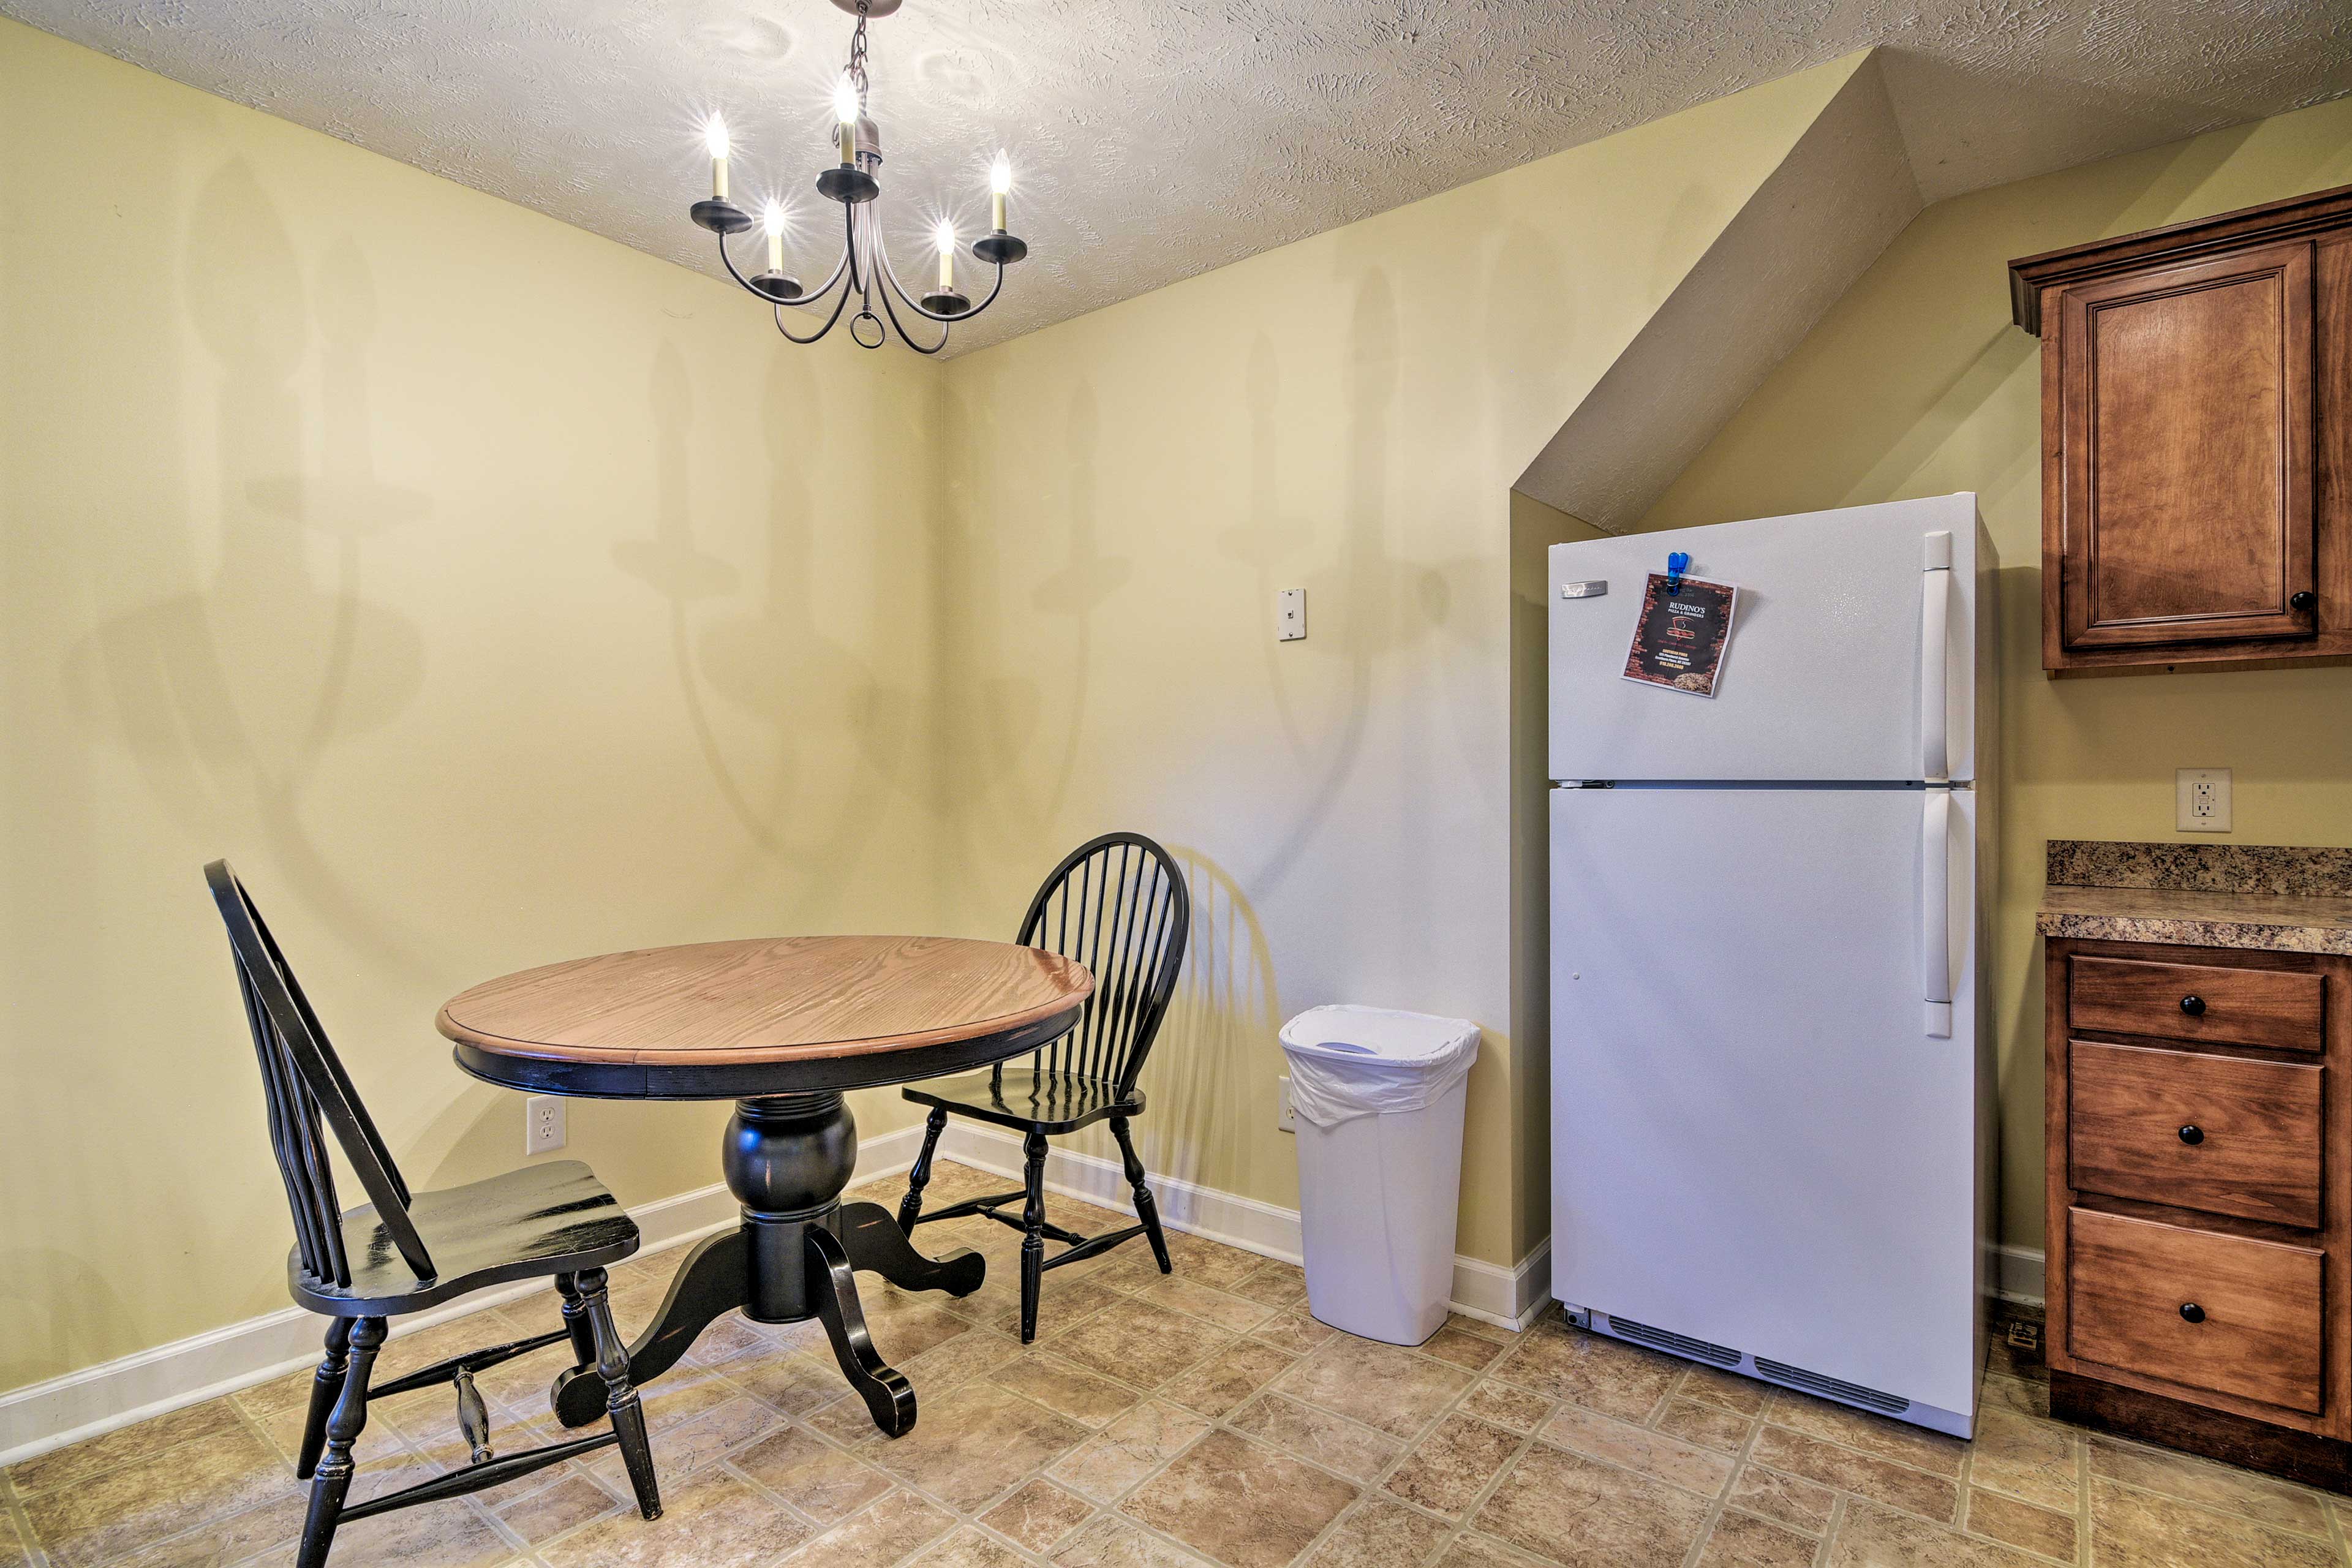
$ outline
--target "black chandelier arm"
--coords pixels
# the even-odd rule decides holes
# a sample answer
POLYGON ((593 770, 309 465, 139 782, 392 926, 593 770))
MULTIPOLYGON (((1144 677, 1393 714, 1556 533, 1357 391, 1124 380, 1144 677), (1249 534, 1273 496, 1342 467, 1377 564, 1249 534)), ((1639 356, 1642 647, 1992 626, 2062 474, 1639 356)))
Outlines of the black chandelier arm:
POLYGON ((876 249, 880 260, 880 268, 887 285, 887 292, 893 293, 916 314, 933 322, 949 325, 970 320, 985 310, 1001 293, 1006 263, 997 262, 994 283, 985 298, 967 310, 956 315, 943 315, 927 310, 904 289, 898 280, 881 239, 878 223, 876 226, 876 249))
POLYGON ((850 268, 851 249, 846 246, 834 271, 821 287, 791 301, 779 301, 772 295, 759 289, 747 279, 732 260, 729 246, 729 235, 722 231, 719 235, 719 244, 724 264, 730 276, 744 290, 770 304, 808 305, 821 301, 850 268))
MULTIPOLYGON (((950 334, 949 326, 943 325, 940 338, 936 343, 926 346, 915 341, 899 321, 891 297, 898 291, 895 279, 890 279, 881 297, 891 324, 902 342, 914 351, 926 355, 936 354, 945 348, 950 334)), ((936 321, 941 320, 908 301, 910 308, 936 321)))
POLYGON ((804 346, 824 338, 837 322, 852 294, 845 287, 841 292, 824 323, 812 334, 804 337, 793 333, 784 325, 782 311, 786 307, 781 302, 772 302, 776 328, 780 334, 792 342, 804 346))

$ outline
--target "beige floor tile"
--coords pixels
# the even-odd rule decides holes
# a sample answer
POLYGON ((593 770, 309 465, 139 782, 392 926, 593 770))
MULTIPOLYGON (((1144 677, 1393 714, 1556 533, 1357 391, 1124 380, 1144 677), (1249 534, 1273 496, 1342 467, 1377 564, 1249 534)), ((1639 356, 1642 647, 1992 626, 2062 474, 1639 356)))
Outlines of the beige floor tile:
MULTIPOLYGON (((1269 1261, 1255 1254, 1171 1230, 1165 1236, 1175 1274, 1213 1289, 1226 1289, 1260 1270, 1269 1261)), ((1137 1256, 1154 1268, 1147 1244, 1139 1240, 1119 1249, 1137 1256)), ((1124 1223, 1124 1216, 1114 1216, 1115 1223, 1124 1223)))
MULTIPOLYGON (((2082 1443, 2074 1429, 1986 1406, 1979 1414, 1969 1474, 1972 1485, 1989 1488, 2044 1509, 2072 1513, 2077 1506, 2082 1443)), ((2325 1514, 2316 1515, 2320 1531, 2326 1531, 2325 1514)))
POLYGON ((1208 1430, 1210 1423, 1188 1411, 1155 1400, 1136 1407, 1093 1438, 1049 1468, 1049 1474, 1100 1503, 1118 1498, 1208 1430))
POLYGON ((980 1382, 954 1389, 922 1410, 913 1430, 862 1455, 907 1483, 962 1510, 971 1511, 1081 1445, 1093 1435, 1087 1427, 990 1382, 980 1382))
POLYGON ((1034 1350, 1011 1361, 989 1373, 989 1380, 1024 1395, 1090 1428, 1101 1429, 1144 1397, 1130 1386, 1099 1375, 1048 1352, 1034 1350))
POLYGON ((1465 1531, 1448 1544, 1433 1568, 1526 1568, 1549 1559, 1538 1559, 1489 1537, 1465 1531))
POLYGON ((1540 1426, 1555 1407, 1554 1401, 1491 1379, 1481 1379, 1464 1398, 1461 1408, 1467 1413, 1514 1430, 1530 1431, 1540 1426))
POLYGON ((1765 1413, 1768 1423, 1878 1458, 1945 1477, 1958 1477, 1969 1448, 1963 1440, 1811 1396, 1783 1391, 1774 1393, 1765 1413))
POLYGON ((2092 1554, 2099 1568, 2168 1568, 2193 1564, 2197 1568, 2314 1568, 2339 1562, 2333 1543, 2290 1533, 2100 1478, 2091 1481, 2092 1554))
POLYGON ((94 1478, 25 1499, 22 1505, 39 1542, 56 1563, 79 1568, 121 1555, 137 1547, 222 1518, 296 1490, 290 1467, 268 1442, 240 1422, 207 1439, 166 1447, 140 1462, 108 1469, 94 1478))
POLYGON ((1761 1382, 1708 1366, 1694 1364, 1686 1367, 1676 1393, 1682 1396, 1716 1404, 1748 1416, 1761 1415, 1772 1390, 1761 1382))
POLYGON ((1457 1412, 1444 1418, 1385 1479, 1384 1491, 1445 1517, 1458 1519, 1471 1508, 1483 1491, 1517 1451, 1524 1438, 1519 1435, 1457 1412))
POLYGON ((1214 1431, 1120 1504, 1122 1512, 1233 1568, 1282 1568, 1307 1548, 1359 1495, 1353 1485, 1236 1433, 1214 1431))
POLYGON ((2276 1528, 2314 1535, 2328 1533, 2326 1506, 2319 1495, 2286 1482, 2188 1455, 2125 1442, 2095 1433, 2086 1440, 2089 1474, 2237 1514, 2276 1528))
MULTIPOLYGON (((662 1488, 665 1514, 657 1521, 645 1521, 633 1508, 599 1519, 540 1549, 540 1560, 550 1568, 749 1568, 770 1561, 805 1539, 810 1530, 776 1501, 723 1468, 712 1468, 662 1488)), ((336 1559, 330 1568, 348 1568, 336 1559)))
POLYGON ((1679 1568, 1705 1526, 1710 1505, 1692 1493, 1537 1442, 1516 1461, 1475 1518, 1475 1528, 1541 1558, 1574 1568, 1679 1568))
POLYGON ((1337 1331, 1313 1319, 1302 1307, 1278 1309, 1251 1331, 1253 1337, 1292 1354, 1302 1355, 1309 1352, 1334 1336, 1337 1331))
POLYGON ((1057 1352, 1094 1371, 1146 1388, 1156 1387, 1182 1373, 1229 1341, 1229 1334, 1200 1321, 1139 1300, 1132 1300, 1115 1310, 1099 1313, 1053 1342, 1057 1352))
POLYGON ((1265 1393, 1226 1418, 1228 1426, 1268 1441, 1359 1482, 1370 1482, 1390 1468, 1405 1447, 1401 1440, 1336 1415, 1274 1393, 1265 1393))
POLYGON ((1160 1395, 1213 1417, 1223 1416, 1287 1371, 1298 1358, 1252 1340, 1237 1340, 1163 1387, 1160 1395))
POLYGON ((1471 1384, 1470 1374, 1398 1348, 1343 1336, 1323 1345, 1284 1374, 1276 1384, 1280 1391, 1403 1438, 1414 1436, 1471 1384))
POLYGON ((1228 1287, 1233 1293, 1276 1306, 1303 1308, 1307 1297, 1303 1271, 1296 1265, 1270 1259, 1262 1261, 1256 1268, 1235 1280, 1228 1287))
POLYGON ((307 1492, 295 1492, 134 1552, 130 1558, 115 1560, 124 1568, 225 1568, 275 1548, 289 1549, 299 1539, 307 1512, 307 1492))
POLYGON ((450 1500, 416 1507, 343 1525, 337 1530, 330 1560, 331 1568, 485 1568, 511 1560, 516 1550, 464 1500, 450 1500))
POLYGON ((1151 1534, 1128 1521, 1106 1514, 1096 1519, 1056 1549, 1051 1559, 1056 1568, 1199 1568, 1203 1560, 1151 1534))
MULTIPOLYGON (((508 1499, 503 1496, 504 1489, 488 1496, 499 1519, 528 1545, 537 1546, 572 1529, 625 1507, 620 1499, 584 1476, 572 1474, 525 1496, 508 1499)), ((658 1479, 667 1481, 667 1472, 661 1472, 658 1479)))
POLYGON ((1754 1426, 1753 1419, 1718 1405, 1680 1396, 1673 1398, 1655 1424, 1658 1431, 1700 1447, 1736 1454, 1745 1444, 1754 1426))
MULTIPOLYGON (((1129 1299, 1089 1279, 1062 1279, 1057 1274, 1046 1276, 1042 1291, 1036 1328, 1037 1342, 1050 1343, 1081 1326, 1105 1309, 1129 1299)), ((1016 1275, 1002 1293, 987 1292, 982 1321, 997 1333, 1018 1341, 1021 1315, 1016 1275)), ((982 1303, 981 1295, 971 1300, 982 1303)))
POLYGON ((888 1476, 804 1430, 792 1427, 761 1439, 734 1456, 734 1468, 819 1523, 829 1525, 866 1507, 893 1487, 888 1476))
POLYGON ((1475 1372, 1482 1371, 1501 1357, 1508 1347, 1489 1338, 1469 1333, 1448 1323, 1417 1349, 1423 1353, 1475 1372))
POLYGON ((981 1517, 981 1522, 1033 1552, 1045 1552, 1093 1515, 1093 1507, 1087 1500, 1049 1480, 1033 1479, 981 1517))
MULTIPOLYGON (((769 1407, 748 1396, 739 1394, 698 1416, 659 1432, 650 1438, 658 1475, 665 1477, 688 1475, 778 1428, 782 1422, 769 1407)), ((616 1447, 601 1451, 588 1468, 594 1478, 617 1495, 630 1491, 625 1459, 616 1447)))
POLYGON ((1351 1509, 1305 1560, 1306 1568, 1412 1568, 1424 1562, 1451 1531, 1451 1526, 1402 1505, 1381 1499, 1367 1499, 1351 1509))
POLYGON ((892 1568, 952 1531, 958 1523, 953 1516, 927 1500, 905 1490, 894 1490, 857 1513, 810 1539, 783 1561, 796 1568, 892 1568))
POLYGON ((1718 1494, 1731 1477, 1735 1463, 1730 1456, 1660 1432, 1616 1420, 1576 1405, 1563 1405, 1538 1430, 1539 1439, 1589 1457, 1618 1464, 1709 1498, 1718 1494))
POLYGON ((1543 1326, 1530 1330, 1488 1374, 1552 1398, 1570 1401, 1624 1420, 1642 1422, 1648 1418, 1677 1380, 1682 1364, 1656 1353, 1596 1335, 1560 1327, 1543 1326))
POLYGON ((728 1365, 725 1375, 746 1392, 789 1417, 802 1418, 844 1397, 848 1388, 837 1366, 798 1352, 772 1352, 762 1356, 728 1365))
POLYGON ((1199 1319, 1229 1332, 1245 1332, 1257 1327, 1279 1310, 1265 1303, 1211 1288, 1182 1273, 1155 1279, 1134 1293, 1138 1298, 1199 1319))
POLYGON ((1995 1409, 2042 1419, 2049 1419, 2051 1415, 2049 1387, 2047 1382, 2032 1382, 1999 1375, 1987 1375, 1982 1381, 1980 1409, 1995 1409))
POLYGON ((1697 1568, 1811 1568, 1817 1551, 1817 1541, 1751 1515, 1726 1510, 1713 1524, 1697 1561, 1697 1568))
POLYGON ((1025 1568, 1030 1562, 1002 1543, 969 1526, 962 1526, 924 1552, 914 1562, 921 1568, 1025 1568))
POLYGON ((1743 1465, 1737 1473, 1726 1500, 1730 1504, 1818 1536, 1828 1525, 1837 1500, 1835 1494, 1826 1487, 1750 1462, 1743 1465))
POLYGON ((1957 1511, 1958 1493, 1954 1481, 1832 1445, 1769 1424, 1758 1433, 1749 1458, 1765 1466, 1948 1524, 1957 1511))
MULTIPOLYGON (((1969 1538, 1949 1529, 1864 1501, 1852 1501, 1830 1546, 1827 1568, 2047 1568, 2041 1561, 2005 1546, 1969 1538)), ((2173 1567, 2192 1568, 2193 1560, 2173 1567)))
POLYGON ((971 1329, 971 1321, 949 1309, 947 1299, 938 1293, 904 1291, 877 1282, 872 1275, 859 1278, 860 1302, 876 1348, 886 1362, 895 1366, 912 1359, 971 1329))
MULTIPOLYGON (((897 1366, 922 1391, 938 1392, 987 1374, 1020 1358, 1025 1352, 1016 1336, 982 1330, 956 1337, 897 1366)), ((837 1367, 833 1374, 839 1381, 837 1367)))
POLYGON ((1457 1312, 1449 1312, 1444 1326, 1448 1329, 1483 1338, 1506 1346, 1515 1343, 1519 1331, 1498 1323, 1492 1323, 1457 1312))
POLYGON ((64 1487, 83 1484, 114 1468, 150 1461, 183 1442, 219 1440, 243 1432, 245 1425, 231 1399, 219 1397, 29 1458, 7 1468, 7 1480, 21 1500, 64 1487))
POLYGON ((1972 1489, 1968 1502, 1965 1525, 1968 1531, 2072 1564, 2076 1560, 2077 1523, 2075 1513, 2036 1507, 1994 1492, 1972 1489))

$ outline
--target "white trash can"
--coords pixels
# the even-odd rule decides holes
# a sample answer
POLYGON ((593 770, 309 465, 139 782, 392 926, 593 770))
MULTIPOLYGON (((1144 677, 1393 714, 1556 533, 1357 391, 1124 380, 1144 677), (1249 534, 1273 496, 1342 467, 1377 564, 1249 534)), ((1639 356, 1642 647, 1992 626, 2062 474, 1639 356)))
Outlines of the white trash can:
POLYGON ((1309 1309, 1316 1320, 1355 1335, 1395 1344, 1419 1345, 1443 1325, 1450 1300, 1468 1074, 1481 1043, 1479 1027, 1466 1020, 1357 1005, 1325 1005, 1293 1017, 1278 1033, 1291 1069, 1301 1194, 1302 1239, 1309 1309))

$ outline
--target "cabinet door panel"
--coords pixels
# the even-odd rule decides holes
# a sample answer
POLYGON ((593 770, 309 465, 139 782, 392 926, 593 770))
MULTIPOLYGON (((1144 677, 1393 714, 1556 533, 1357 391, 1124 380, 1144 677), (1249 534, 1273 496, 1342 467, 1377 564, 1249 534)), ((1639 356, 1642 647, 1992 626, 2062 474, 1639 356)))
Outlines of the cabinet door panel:
POLYGON ((2312 382, 2313 246, 2298 240, 2200 263, 2067 288, 2060 313, 2065 450, 2063 584, 2066 646, 2086 649, 2256 637, 2309 637, 2315 633, 2312 382))

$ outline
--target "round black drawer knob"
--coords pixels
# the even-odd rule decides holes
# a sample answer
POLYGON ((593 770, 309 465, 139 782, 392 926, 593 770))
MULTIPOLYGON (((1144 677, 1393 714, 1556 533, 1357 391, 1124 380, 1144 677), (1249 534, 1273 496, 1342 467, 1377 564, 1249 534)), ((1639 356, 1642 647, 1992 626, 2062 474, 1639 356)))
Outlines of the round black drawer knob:
POLYGON ((2182 1318, 2191 1324, 2201 1323, 2206 1316, 2204 1309, 2196 1302, 2189 1302, 2181 1305, 2179 1311, 2182 1318))
POLYGON ((2308 612, 2316 607, 2316 595, 2313 591, 2305 590, 2294 594, 2289 600, 2289 605, 2292 609, 2300 612, 2308 612))
POLYGON ((2188 1124, 2179 1128, 2179 1137, 2184 1144, 2194 1145, 2201 1143, 2205 1136, 2200 1127, 2194 1124, 2188 1124))
POLYGON ((2206 1010, 2206 1004, 2201 996, 2192 994, 2182 997, 2179 1005, 2184 1014, 2193 1017, 2202 1016, 2206 1010))

